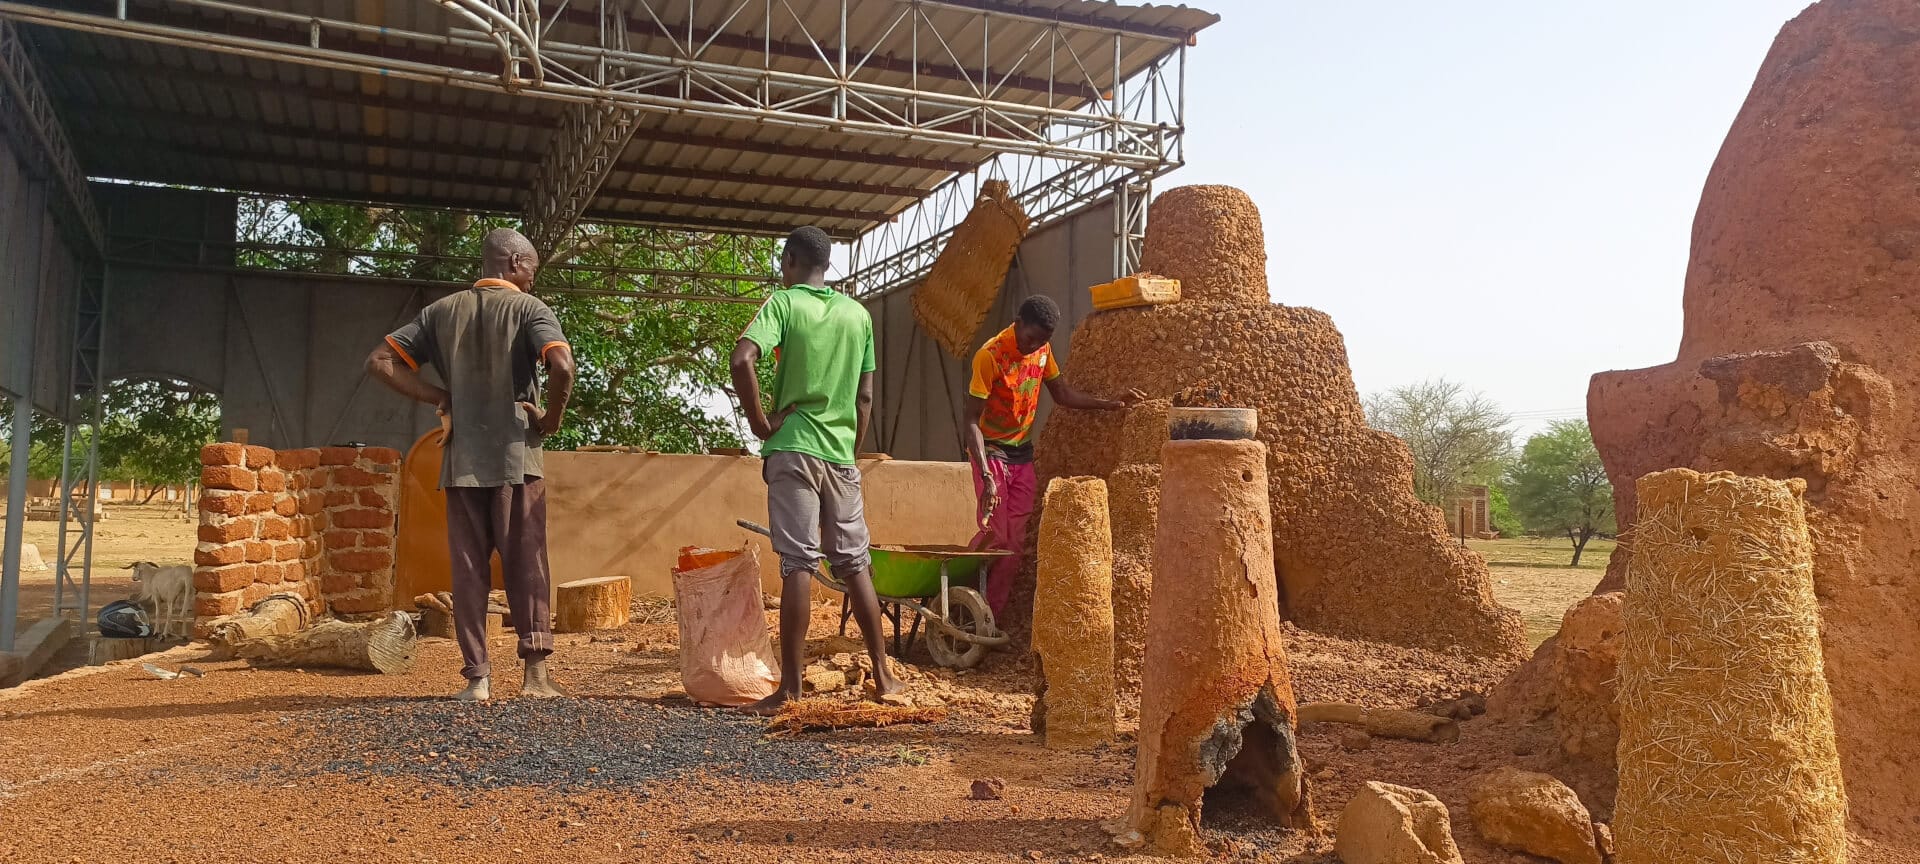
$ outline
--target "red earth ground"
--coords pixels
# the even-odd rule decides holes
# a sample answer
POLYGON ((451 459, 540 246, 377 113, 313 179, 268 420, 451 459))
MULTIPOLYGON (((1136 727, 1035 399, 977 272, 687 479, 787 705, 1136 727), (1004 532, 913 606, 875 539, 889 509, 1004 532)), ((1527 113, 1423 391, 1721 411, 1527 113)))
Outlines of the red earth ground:
MULTIPOLYGON (((876 755, 855 796, 822 782, 763 784, 704 779, 650 785, 648 798, 625 792, 558 793, 532 787, 458 793, 462 808, 436 786, 405 777, 362 779, 321 773, 292 780, 258 768, 300 759, 307 745, 278 721, 292 712, 443 694, 458 686, 458 652, 450 641, 424 639, 414 672, 390 676, 248 668, 240 662, 209 660, 195 647, 178 649, 158 662, 169 670, 191 662, 205 677, 157 681, 136 663, 78 670, 0 695, 0 862, 23 864, 140 860, 155 862, 482 862, 558 853, 564 860, 617 862, 924 861, 1127 861, 1101 827, 1126 808, 1132 769, 1131 735, 1114 747, 1076 754, 1045 750, 1026 729, 1030 667, 1010 652, 994 656, 984 670, 958 676, 921 667, 911 684, 917 700, 945 702, 951 716, 941 724, 807 736, 876 755), (1000 801, 969 800, 973 779, 1003 779, 1000 801)), ((1337 728, 1303 730, 1300 750, 1310 763, 1315 811, 1330 832, 1318 838, 1249 828, 1241 816, 1210 837, 1215 859, 1332 863, 1330 831, 1347 799, 1364 780, 1380 780, 1432 790, 1453 810, 1453 830, 1467 862, 1527 861, 1484 844, 1465 817, 1467 778, 1505 764, 1551 771, 1551 742, 1539 733, 1503 727, 1483 718, 1464 723, 1459 743, 1434 745, 1378 740, 1363 753, 1340 750, 1337 728)), ((1397 648, 1336 640, 1288 629, 1295 681, 1303 700, 1347 699, 1402 707, 1485 687, 1503 671, 1397 648)), ((634 625, 597 636, 565 636, 553 662, 563 680, 584 696, 646 699, 692 711, 678 697, 677 638, 670 611, 641 605, 634 625)), ((1920 859, 1861 844, 1853 861, 1879 864, 1920 859)), ((511 692, 518 672, 497 664, 496 692, 511 692)), ((815 636, 829 632, 836 609, 817 607, 815 636)))

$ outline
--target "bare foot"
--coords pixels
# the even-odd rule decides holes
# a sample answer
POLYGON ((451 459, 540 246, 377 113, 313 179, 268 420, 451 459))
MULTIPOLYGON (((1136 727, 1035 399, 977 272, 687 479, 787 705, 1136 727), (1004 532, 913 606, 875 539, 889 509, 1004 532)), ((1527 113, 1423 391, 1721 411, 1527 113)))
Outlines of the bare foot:
POLYGON ((475 702, 488 701, 490 697, 490 683, 488 678, 475 678, 469 680, 467 687, 451 698, 458 701, 470 701, 475 702))
POLYGON ((772 716, 778 713, 791 697, 784 689, 776 689, 772 694, 756 702, 737 708, 738 712, 758 716, 772 716))
POLYGON ((906 693, 906 687, 903 683, 889 675, 884 678, 876 677, 873 683, 873 700, 882 704, 905 707, 911 707, 913 703, 906 693))
POLYGON ((533 660, 526 664, 520 696, 535 698, 558 698, 567 697, 571 694, 551 679, 545 660, 533 660))

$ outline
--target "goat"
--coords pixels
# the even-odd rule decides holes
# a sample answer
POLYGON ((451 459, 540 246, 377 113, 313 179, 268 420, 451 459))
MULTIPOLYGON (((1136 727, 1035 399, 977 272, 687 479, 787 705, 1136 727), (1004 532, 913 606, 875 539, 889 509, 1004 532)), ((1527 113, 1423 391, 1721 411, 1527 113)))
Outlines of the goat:
POLYGON ((172 637, 176 624, 182 623, 182 614, 186 613, 185 621, 190 627, 192 606, 194 599, 193 568, 186 565, 161 566, 151 562, 136 562, 128 567, 134 571, 133 578, 139 585, 135 597, 137 604, 153 609, 156 632, 165 637, 172 637))

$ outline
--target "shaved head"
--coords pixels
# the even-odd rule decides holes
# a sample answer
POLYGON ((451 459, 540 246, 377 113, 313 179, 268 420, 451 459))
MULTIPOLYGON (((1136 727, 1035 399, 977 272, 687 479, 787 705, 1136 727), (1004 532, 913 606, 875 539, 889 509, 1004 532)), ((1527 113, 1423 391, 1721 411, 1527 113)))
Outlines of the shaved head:
POLYGON ((538 267, 538 256, 531 242, 521 232, 508 228, 497 228, 488 232, 482 240, 483 275, 492 278, 503 278, 516 283, 524 290, 530 287, 534 274, 538 267))

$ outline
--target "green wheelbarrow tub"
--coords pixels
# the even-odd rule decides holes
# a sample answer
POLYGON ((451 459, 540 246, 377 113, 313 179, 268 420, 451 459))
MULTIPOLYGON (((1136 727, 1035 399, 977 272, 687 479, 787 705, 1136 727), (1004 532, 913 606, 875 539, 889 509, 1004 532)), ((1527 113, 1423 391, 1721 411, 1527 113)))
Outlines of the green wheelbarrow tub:
MULTIPOLYGON (((880 600, 905 606, 919 613, 931 628, 937 628, 960 642, 995 647, 1006 645, 1011 638, 992 624, 990 617, 981 622, 986 632, 978 633, 955 626, 940 612, 943 565, 949 590, 979 584, 980 571, 988 562, 1015 554, 1004 550, 971 550, 963 546, 939 545, 888 545, 869 547, 870 577, 880 600)), ((825 562, 814 573, 815 579, 829 589, 845 594, 845 584, 832 576, 825 562)), ((744 519, 735 521, 741 527, 764 536, 771 536, 765 527, 744 519)))
POLYGON ((965 547, 949 546, 875 546, 870 549, 871 578, 877 594, 890 598, 931 598, 940 594, 940 574, 942 563, 946 566, 949 585, 977 584, 981 569, 989 562, 1013 554, 1005 551, 969 551, 965 547))

